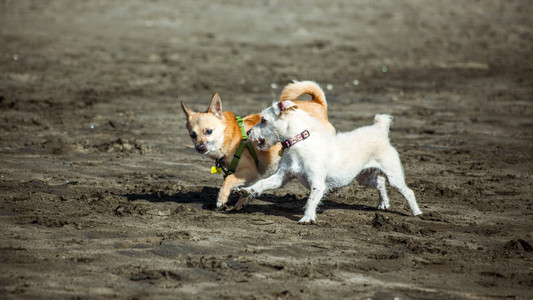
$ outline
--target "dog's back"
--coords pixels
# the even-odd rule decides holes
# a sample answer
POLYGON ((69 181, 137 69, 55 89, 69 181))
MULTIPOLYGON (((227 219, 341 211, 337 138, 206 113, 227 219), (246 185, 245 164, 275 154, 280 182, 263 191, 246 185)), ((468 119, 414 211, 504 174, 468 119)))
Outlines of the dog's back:
POLYGON ((342 186, 352 181, 359 171, 364 168, 373 167, 375 159, 380 157, 390 151, 395 151, 389 141, 389 128, 393 118, 390 115, 380 114, 375 116, 373 125, 361 127, 348 132, 342 132, 337 134, 330 143, 323 143, 325 147, 329 147, 328 154, 330 157, 327 164, 328 182, 331 187, 342 186))

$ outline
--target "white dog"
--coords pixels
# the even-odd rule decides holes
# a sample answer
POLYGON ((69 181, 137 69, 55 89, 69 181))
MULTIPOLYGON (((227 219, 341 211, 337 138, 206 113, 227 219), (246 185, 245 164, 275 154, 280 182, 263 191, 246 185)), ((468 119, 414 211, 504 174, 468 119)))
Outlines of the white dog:
POLYGON ((258 142, 258 148, 263 151, 281 141, 283 148, 280 152, 282 156, 278 169, 272 176, 261 180, 249 187, 241 189, 249 194, 246 200, 260 195, 263 191, 280 187, 284 185, 293 178, 296 178, 311 191, 306 204, 304 216, 298 222, 302 224, 311 224, 316 222, 316 209, 325 193, 330 189, 344 186, 350 183, 356 177, 360 184, 377 188, 380 194, 378 209, 386 209, 390 207, 385 185, 385 178, 377 174, 376 170, 381 170, 386 176, 391 186, 401 193, 406 200, 413 215, 418 215, 422 213, 417 204, 413 191, 407 187, 404 178, 404 174, 398 152, 390 143, 388 135, 389 129, 392 119, 391 115, 379 114, 375 116, 373 125, 356 129, 350 132, 339 133, 335 135, 327 132, 323 125, 304 111, 298 109, 297 105, 291 101, 284 101, 275 103, 262 111, 260 121, 247 132, 250 139, 258 142))

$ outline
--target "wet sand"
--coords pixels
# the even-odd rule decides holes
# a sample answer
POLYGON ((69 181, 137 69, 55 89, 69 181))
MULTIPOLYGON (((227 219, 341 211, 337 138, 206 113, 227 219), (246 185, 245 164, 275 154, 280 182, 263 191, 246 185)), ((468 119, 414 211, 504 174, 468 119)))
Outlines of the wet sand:
POLYGON ((50 1, 0 1, 0 227, 0 297, 6 299, 24 298, 323 299, 327 298, 384 299, 455 299, 530 298, 533 290, 532 184, 533 122, 533 8, 528 1, 449 1, 433 3, 419 1, 280 1, 213 3, 209 1, 50 1), (390 113, 395 119, 389 136, 402 157, 408 185, 414 190, 424 215, 411 217, 402 197, 390 188, 391 210, 377 211, 377 191, 354 184, 328 194, 320 207, 317 226, 298 226, 308 191, 295 181, 281 189, 268 192, 239 211, 215 211, 216 196, 223 178, 209 173, 213 162, 192 150, 179 102, 184 101, 195 111, 205 110, 214 91, 220 93, 224 108, 240 115, 252 114, 269 105, 292 79, 317 81, 326 91, 330 121, 340 132, 370 124, 376 113, 390 113))

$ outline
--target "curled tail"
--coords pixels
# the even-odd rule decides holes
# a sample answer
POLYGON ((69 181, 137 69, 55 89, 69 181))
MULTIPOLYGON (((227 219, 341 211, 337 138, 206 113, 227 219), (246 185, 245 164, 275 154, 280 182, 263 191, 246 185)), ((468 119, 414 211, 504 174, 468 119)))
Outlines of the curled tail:
POLYGON ((317 83, 313 81, 295 81, 292 83, 287 85, 283 90, 281 94, 280 101, 284 101, 289 100, 293 101, 304 94, 308 94, 312 97, 312 101, 314 101, 321 105, 327 110, 327 104, 325 95, 323 91, 317 83))
POLYGON ((390 126, 392 123, 392 116, 387 114, 376 114, 374 120, 374 125, 375 125, 381 128, 388 134, 390 126))

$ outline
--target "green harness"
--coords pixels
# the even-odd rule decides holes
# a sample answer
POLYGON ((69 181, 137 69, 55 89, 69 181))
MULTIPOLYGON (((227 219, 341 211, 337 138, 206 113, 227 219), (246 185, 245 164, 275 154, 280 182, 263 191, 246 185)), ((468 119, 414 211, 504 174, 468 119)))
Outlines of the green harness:
POLYGON ((258 159, 254 149, 251 142, 248 141, 248 138, 244 129, 244 123, 241 117, 237 116, 236 120, 240 128, 242 137, 241 142, 233 157, 231 164, 227 170, 223 166, 223 162, 224 158, 218 159, 215 162, 215 166, 213 169, 218 173, 222 173, 219 171, 224 171, 224 178, 232 174, 234 174, 240 158, 245 148, 246 147, 255 161, 256 167, 258 164, 258 159))

